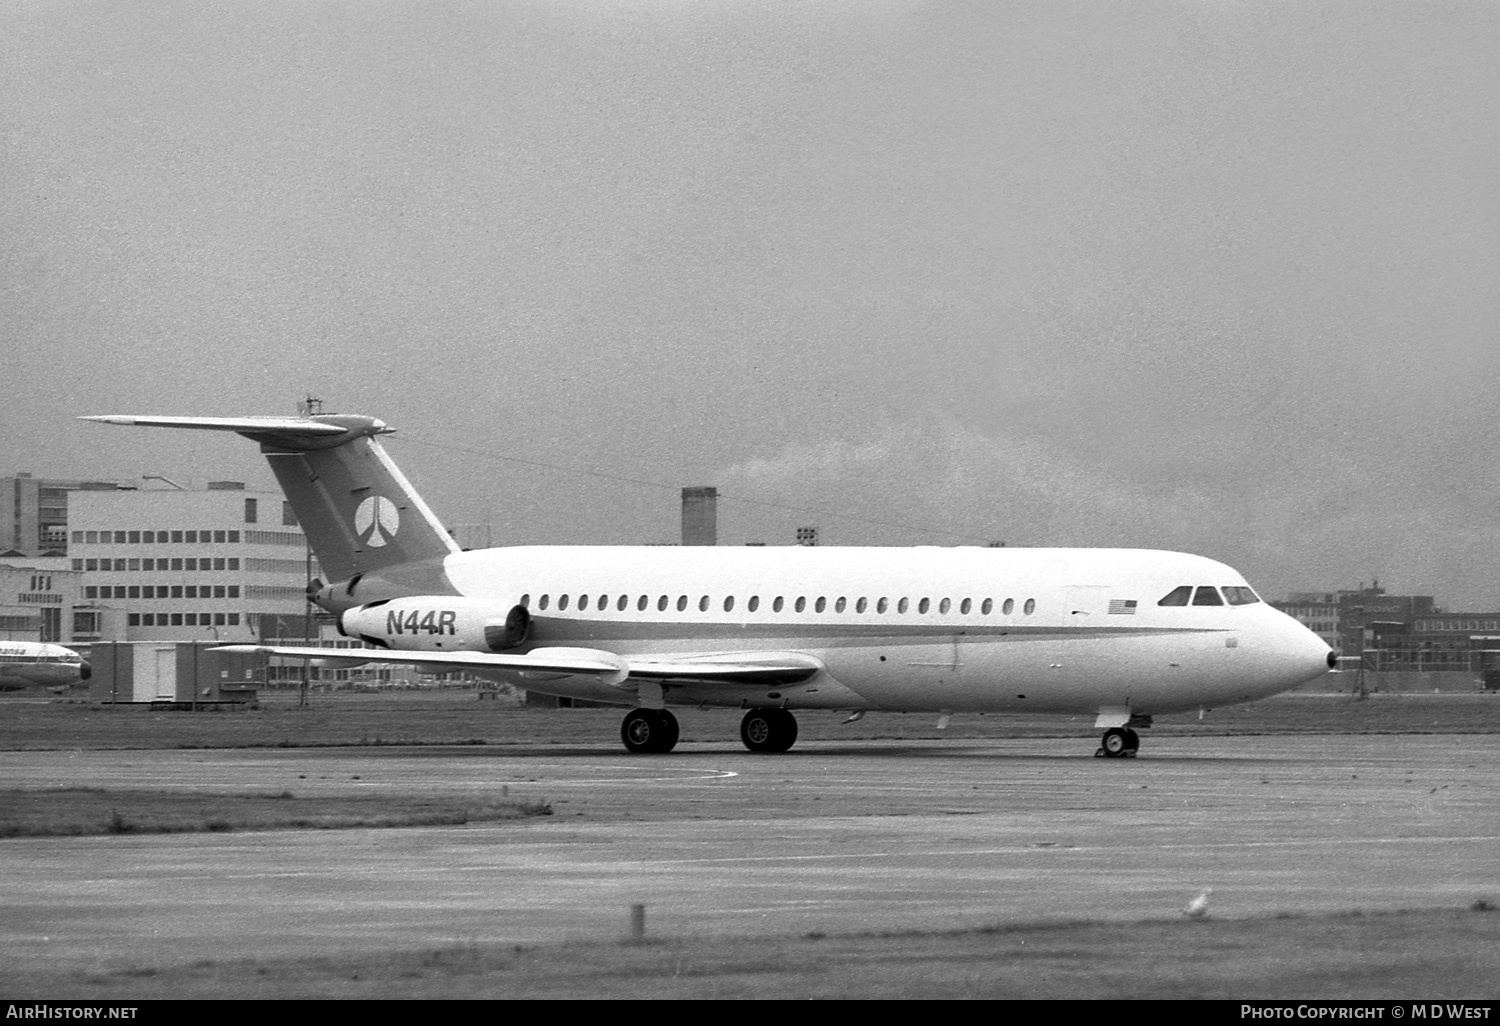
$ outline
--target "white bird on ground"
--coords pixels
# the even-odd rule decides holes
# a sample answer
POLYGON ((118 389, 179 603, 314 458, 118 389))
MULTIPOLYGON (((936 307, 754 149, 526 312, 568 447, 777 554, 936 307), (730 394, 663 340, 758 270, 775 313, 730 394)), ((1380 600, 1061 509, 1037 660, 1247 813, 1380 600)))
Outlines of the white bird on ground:
POLYGON ((1208 909, 1208 900, 1213 888, 1207 888, 1196 897, 1190 901, 1183 911, 1186 916, 1196 919, 1206 916, 1208 909))

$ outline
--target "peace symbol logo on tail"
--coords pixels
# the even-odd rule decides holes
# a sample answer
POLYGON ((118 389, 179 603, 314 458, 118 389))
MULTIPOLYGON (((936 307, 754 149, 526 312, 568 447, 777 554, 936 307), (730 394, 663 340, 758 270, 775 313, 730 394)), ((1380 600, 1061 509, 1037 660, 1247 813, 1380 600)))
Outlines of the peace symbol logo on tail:
POLYGON ((390 499, 380 496, 370 496, 363 500, 355 511, 354 522, 357 535, 371 547, 382 547, 398 532, 400 521, 399 509, 390 499))

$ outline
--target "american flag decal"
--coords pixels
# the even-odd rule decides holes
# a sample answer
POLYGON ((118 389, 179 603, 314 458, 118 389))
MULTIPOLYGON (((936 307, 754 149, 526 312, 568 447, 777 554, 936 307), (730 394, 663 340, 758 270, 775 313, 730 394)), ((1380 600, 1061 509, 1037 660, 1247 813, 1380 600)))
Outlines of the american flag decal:
POLYGON ((1109 601, 1108 613, 1112 615, 1132 615, 1136 614, 1137 600, 1126 600, 1114 599, 1109 601))

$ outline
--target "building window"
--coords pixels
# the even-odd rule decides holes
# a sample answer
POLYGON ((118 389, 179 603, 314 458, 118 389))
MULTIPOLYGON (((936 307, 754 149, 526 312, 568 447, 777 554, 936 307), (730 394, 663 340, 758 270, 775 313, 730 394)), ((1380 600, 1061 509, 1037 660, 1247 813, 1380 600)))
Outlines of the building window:
POLYGON ((129 613, 127 619, 127 625, 131 627, 137 627, 141 625, 141 615, 137 613, 129 613))
POLYGON ((245 523, 258 523, 258 500, 254 498, 244 498, 244 519, 245 523))

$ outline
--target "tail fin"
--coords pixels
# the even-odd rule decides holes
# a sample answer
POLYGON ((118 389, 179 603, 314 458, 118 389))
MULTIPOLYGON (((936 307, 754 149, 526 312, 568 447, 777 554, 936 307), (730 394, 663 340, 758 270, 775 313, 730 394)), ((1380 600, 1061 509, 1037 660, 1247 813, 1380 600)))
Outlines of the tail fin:
POLYGON ((236 432, 259 443, 324 571, 332 582, 406 563, 439 558, 460 550, 379 443, 376 436, 393 431, 378 419, 363 416, 321 415, 310 417, 257 417, 235 418, 99 416, 80 418, 104 423, 236 432))

